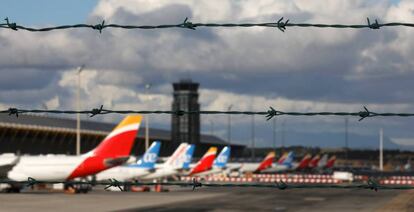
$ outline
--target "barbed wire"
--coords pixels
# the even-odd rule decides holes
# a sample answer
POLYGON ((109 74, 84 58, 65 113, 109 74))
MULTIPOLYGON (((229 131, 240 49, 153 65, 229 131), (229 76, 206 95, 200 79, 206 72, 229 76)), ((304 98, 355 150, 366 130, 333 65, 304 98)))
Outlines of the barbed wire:
POLYGON ((394 27, 398 26, 407 27, 414 27, 414 23, 395 22, 383 23, 379 23, 377 19, 372 23, 368 17, 366 24, 351 24, 353 25, 341 24, 299 23, 295 23, 289 22, 289 19, 283 22, 283 17, 274 22, 256 23, 194 23, 185 18, 183 22, 176 24, 152 25, 132 25, 110 24, 106 24, 104 20, 100 23, 94 25, 88 24, 84 24, 62 25, 50 27, 38 28, 22 26, 10 21, 8 17, 5 18, 5 23, 0 24, 0 28, 4 28, 14 30, 24 30, 32 32, 44 32, 56 30, 61 30, 75 28, 87 28, 99 31, 100 34, 106 28, 135 29, 155 29, 178 28, 184 28, 194 30, 199 27, 223 27, 227 28, 242 27, 267 27, 276 28, 283 32, 289 27, 299 27, 334 28, 345 29, 343 28, 360 29, 364 28, 373 29, 379 29, 382 27, 394 27))
POLYGON ((108 181, 99 181, 95 182, 87 181, 39 181, 33 178, 29 177, 27 181, 22 181, 0 180, 0 184, 21 185, 25 187, 32 187, 39 184, 56 184, 79 185, 90 185, 88 186, 104 185, 106 190, 112 187, 117 188, 123 191, 126 186, 153 186, 157 185, 166 186, 170 186, 191 187, 193 191, 197 188, 206 187, 214 187, 235 188, 233 187, 247 188, 251 187, 256 188, 273 188, 281 190, 294 189, 368 189, 376 191, 381 190, 410 190, 414 189, 414 186, 386 186, 382 185, 373 179, 368 179, 367 183, 357 184, 347 184, 343 185, 337 184, 288 184, 283 181, 281 181, 274 183, 204 183, 199 181, 194 178, 189 182, 140 182, 136 181, 132 182, 126 181, 119 181, 115 179, 108 179, 108 181))
POLYGON ((409 117, 414 116, 414 113, 381 113, 373 112, 369 110, 364 106, 364 110, 357 112, 285 112, 274 109, 273 107, 269 107, 269 110, 265 111, 236 111, 232 110, 228 111, 200 111, 170 110, 114 110, 104 109, 102 104, 99 108, 94 108, 90 110, 55 110, 33 109, 26 109, 10 108, 6 110, 0 110, 0 113, 5 114, 14 115, 18 118, 19 114, 32 113, 42 113, 65 114, 86 114, 92 117, 97 115, 114 114, 166 114, 182 116, 182 115, 201 114, 209 115, 216 114, 243 115, 261 115, 266 117, 266 120, 269 120, 277 116, 355 116, 360 117, 359 121, 360 121, 366 118, 375 117, 409 117))

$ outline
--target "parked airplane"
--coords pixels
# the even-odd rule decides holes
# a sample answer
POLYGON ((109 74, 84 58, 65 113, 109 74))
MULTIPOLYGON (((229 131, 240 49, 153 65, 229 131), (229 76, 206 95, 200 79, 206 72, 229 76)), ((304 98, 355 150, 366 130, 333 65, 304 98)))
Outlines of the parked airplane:
MULTIPOLYGON (((53 155, 41 156, 21 156, 19 161, 8 173, 8 179, 15 181, 26 181, 30 177, 40 181, 62 181, 71 180, 75 178, 80 178, 88 176, 124 163, 128 158, 133 145, 141 122, 142 116, 138 115, 127 116, 96 148, 85 154, 78 156, 53 155)), ((19 191, 21 186, 22 185, 12 185, 12 191, 19 191)))
POLYGON ((196 176, 203 176, 212 174, 216 174, 222 172, 224 172, 227 168, 227 163, 230 157, 231 150, 230 146, 225 146, 220 153, 215 159, 212 165, 212 168, 208 170, 201 172, 192 175, 196 176))
POLYGON ((228 165, 227 166, 229 171, 237 171, 240 173, 245 173, 260 172, 266 169, 271 167, 274 159, 275 157, 275 151, 274 153, 273 151, 268 153, 261 163, 228 163, 228 165))
POLYGON ((193 144, 189 145, 188 144, 186 152, 184 156, 185 156, 183 165, 182 167, 183 171, 187 171, 191 169, 191 167, 190 167, 193 155, 195 149, 195 145, 193 144))
POLYGON ((131 164, 114 167, 107 170, 101 172, 96 175, 96 181, 103 181, 111 179, 115 179, 119 181, 125 181, 130 180, 144 176, 155 171, 155 164, 158 158, 158 155, 160 150, 161 142, 155 140, 144 154, 135 164, 131 164))
POLYGON ((217 151, 217 147, 210 147, 206 153, 204 155, 198 162, 191 170, 189 174, 190 176, 193 175, 206 171, 210 170, 211 169, 216 156, 217 151))
POLYGON ((325 166, 326 169, 330 169, 333 168, 334 164, 335 166, 336 157, 334 154, 333 157, 332 155, 325 166))
POLYGON ((271 167, 267 169, 262 171, 264 173, 269 173, 280 172, 289 170, 293 169, 294 165, 293 162, 294 158, 294 154, 293 152, 289 152, 287 153, 286 153, 280 158, 276 164, 272 164, 272 166, 271 167))
POLYGON ((6 153, 0 155, 0 179, 5 178, 6 178, 8 173, 19 161, 20 160, 20 156, 18 156, 12 153, 6 153))
POLYGON ((189 149, 187 148, 188 144, 186 143, 181 143, 175 151, 172 156, 169 157, 165 163, 158 165, 156 165, 156 167, 155 171, 139 178, 140 180, 144 180, 157 179, 167 177, 178 174, 181 168, 182 170, 184 164, 186 160, 186 155, 189 149))
POLYGON ((320 160, 319 161, 317 165, 317 168, 321 169, 325 168, 326 164, 327 166, 328 158, 328 154, 324 154, 320 160))
POLYGON ((320 155, 318 154, 314 156, 311 160, 308 165, 308 168, 311 169, 317 168, 318 164, 321 159, 320 155))
POLYGON ((312 158, 310 154, 306 154, 302 160, 296 165, 294 166, 294 170, 303 170, 307 168, 312 158))

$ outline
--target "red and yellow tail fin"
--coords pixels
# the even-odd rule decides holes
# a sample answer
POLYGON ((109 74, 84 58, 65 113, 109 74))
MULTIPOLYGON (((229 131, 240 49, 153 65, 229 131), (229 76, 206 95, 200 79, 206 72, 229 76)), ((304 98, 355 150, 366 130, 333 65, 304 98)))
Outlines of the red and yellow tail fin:
POLYGON ((94 150, 92 150, 93 155, 98 156, 105 157, 113 157, 128 156, 132 148, 142 119, 142 115, 131 115, 124 118, 114 129, 94 150))
POLYGON ((259 166, 255 171, 255 172, 259 172, 260 171, 268 168, 272 166, 273 161, 276 156, 275 152, 272 151, 267 154, 267 155, 260 164, 259 166))
POLYGON ((198 162, 191 172, 190 175, 198 173, 209 170, 212 166, 217 153, 217 147, 210 147, 206 153, 204 155, 198 162))

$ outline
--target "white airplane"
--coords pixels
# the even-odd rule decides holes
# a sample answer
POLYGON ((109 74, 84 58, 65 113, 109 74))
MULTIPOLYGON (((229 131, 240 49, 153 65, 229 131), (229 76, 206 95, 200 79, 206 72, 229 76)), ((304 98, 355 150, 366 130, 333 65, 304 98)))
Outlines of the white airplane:
POLYGON ((181 143, 172 155, 172 156, 169 157, 165 163, 158 165, 155 166, 156 170, 153 172, 143 176, 138 179, 141 180, 149 180, 162 178, 172 176, 178 174, 183 167, 184 162, 185 164, 186 158, 186 154, 188 150, 188 144, 186 143, 181 143))
POLYGON ((19 162, 20 158, 20 156, 18 156, 13 153, 5 153, 0 155, 0 179, 7 178, 7 175, 10 170, 19 162))
MULTIPOLYGON (((128 160, 130 152, 134 143, 137 133, 139 127, 141 122, 142 116, 138 115, 127 116, 96 148, 85 154, 78 156, 52 155, 42 156, 21 156, 19 162, 8 172, 7 179, 14 181, 26 181, 29 177, 41 181, 66 181, 84 177, 95 174, 99 172, 113 167, 122 164, 128 160)), ((12 186, 12 191, 18 192, 22 185, 17 184, 12 186)))
POLYGON ((96 175, 96 181, 106 181, 110 179, 115 179, 119 181, 126 181, 141 177, 155 171, 155 163, 157 160, 160 149, 161 143, 158 141, 154 141, 151 145, 141 158, 134 164, 124 165, 111 168, 107 170, 101 172, 96 175))

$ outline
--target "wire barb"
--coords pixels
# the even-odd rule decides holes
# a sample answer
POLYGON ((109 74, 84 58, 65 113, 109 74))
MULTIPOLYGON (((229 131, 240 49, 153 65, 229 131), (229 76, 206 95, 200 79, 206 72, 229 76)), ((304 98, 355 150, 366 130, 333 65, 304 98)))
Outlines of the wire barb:
POLYGON ((187 16, 181 25, 180 25, 182 28, 186 28, 194 30, 196 30, 196 24, 195 26, 192 22, 188 21, 188 17, 187 16))
POLYGON ((18 117, 19 111, 17 108, 9 108, 8 111, 9 116, 12 115, 16 115, 16 117, 18 117))
POLYGON ((372 112, 367 109, 368 108, 364 106, 364 110, 366 111, 361 111, 359 112, 359 116, 362 117, 358 120, 361 121, 366 118, 368 117, 372 117, 377 115, 377 114, 372 112))
POLYGON ((279 115, 279 111, 276 111, 273 107, 269 107, 271 108, 267 111, 268 114, 266 116, 266 120, 268 121, 274 117, 275 116, 279 115))
POLYGON ((288 187, 288 186, 284 181, 280 180, 279 182, 276 182, 276 184, 278 188, 278 189, 283 190, 287 189, 288 187))
POLYGON ((102 31, 105 27, 105 20, 103 20, 102 23, 94 25, 95 26, 92 26, 93 29, 98 30, 101 35, 102 31))
POLYGON ((4 20, 6 21, 6 24, 8 27, 9 28, 16 31, 19 30, 17 28, 17 24, 15 23, 11 23, 10 24, 9 19, 7 16, 4 20))
POLYGON ((281 21, 285 18, 281 17, 277 22, 277 27, 280 31, 285 32, 287 24, 288 24, 289 20, 288 18, 285 22, 281 21))
POLYGON ((379 183, 374 180, 373 178, 369 178, 367 182, 368 186, 369 189, 374 190, 377 192, 379 188, 379 183))
POLYGON ((123 187, 124 183, 117 180, 113 178, 110 179, 108 179, 109 181, 108 185, 104 188, 106 190, 111 187, 116 187, 120 189, 120 191, 123 191, 122 185, 123 187))
POLYGON ((380 29, 380 24, 379 24, 377 19, 375 19, 375 22, 371 24, 370 21, 370 20, 367 16, 367 19, 368 27, 372 29, 380 29))
POLYGON ((100 108, 96 108, 92 109, 93 110, 89 113, 91 113, 90 117, 92 117, 99 114, 102 114, 103 109, 103 105, 101 105, 100 108))
POLYGON ((29 187, 33 188, 34 185, 39 183, 38 182, 36 179, 35 179, 31 177, 28 177, 28 179, 26 183, 25 182, 25 187, 29 187))
POLYGON ((196 180, 198 179, 194 178, 193 177, 192 188, 193 192, 197 187, 202 187, 202 183, 196 180))

